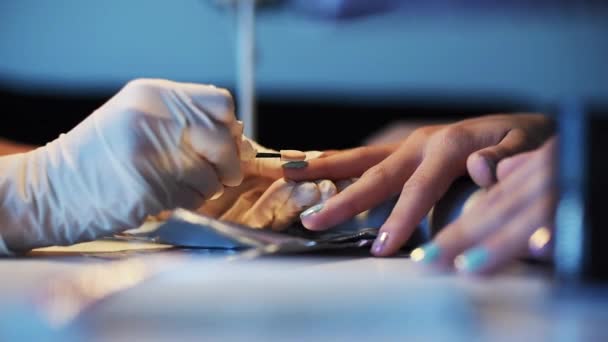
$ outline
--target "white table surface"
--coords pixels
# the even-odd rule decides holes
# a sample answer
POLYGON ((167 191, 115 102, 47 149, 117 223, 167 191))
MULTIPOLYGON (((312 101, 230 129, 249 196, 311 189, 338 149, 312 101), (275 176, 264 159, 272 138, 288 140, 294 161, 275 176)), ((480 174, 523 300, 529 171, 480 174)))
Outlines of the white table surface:
MULTIPOLYGON (((12 336, 21 340, 40 336, 66 341, 69 332, 76 340, 99 341, 167 340, 174 341, 205 340, 379 340, 476 340, 577 341, 608 340, 608 287, 596 289, 582 288, 568 292, 560 291, 546 268, 519 264, 495 277, 482 279, 429 272, 405 258, 374 258, 363 256, 310 255, 271 257, 253 260, 234 259, 235 253, 152 251, 153 245, 138 245, 106 241, 91 243, 65 249, 50 249, 29 258, 0 260, 0 303, 4 303, 0 318, 0 341, 12 336), (70 274, 80 274, 80 283, 87 282, 89 291, 103 289, 104 284, 130 285, 85 310, 52 334, 35 324, 31 311, 18 311, 12 305, 55 279, 70 274), (121 251, 133 248, 141 252, 132 257, 121 251), (163 273, 147 273, 160 265, 163 273)), ((56 289, 68 289, 67 285, 58 285, 56 289)))

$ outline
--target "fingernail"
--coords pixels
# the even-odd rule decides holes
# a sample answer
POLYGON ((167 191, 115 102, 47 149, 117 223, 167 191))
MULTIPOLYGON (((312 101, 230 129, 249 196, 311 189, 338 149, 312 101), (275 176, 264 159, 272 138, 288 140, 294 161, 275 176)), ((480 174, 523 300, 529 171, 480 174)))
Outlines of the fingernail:
POLYGON ((460 255, 454 260, 454 264, 455 268, 459 271, 470 273, 478 271, 482 267, 487 263, 489 257, 489 253, 486 248, 478 247, 470 250, 460 255))
POLYGON ((377 237, 372 246, 372 251, 375 253, 381 253, 384 247, 385 246, 389 236, 389 233, 385 231, 386 232, 383 232, 377 237))
POLYGON ((530 252, 534 255, 541 255, 543 251, 548 245, 551 239, 551 232, 549 228, 543 226, 539 228, 533 233, 529 239, 529 246, 530 252))
POLYGON ((432 242, 431 242, 415 249, 410 253, 410 257, 413 261, 417 262, 421 262, 429 264, 435 261, 440 257, 441 251, 438 245, 432 242))
POLYGON ((313 206, 304 211, 300 214, 300 218, 303 219, 317 213, 323 209, 323 205, 322 203, 313 206))
POLYGON ((292 161, 282 164, 283 169, 284 168, 291 169, 300 169, 305 168, 308 166, 308 162, 304 161, 292 161))

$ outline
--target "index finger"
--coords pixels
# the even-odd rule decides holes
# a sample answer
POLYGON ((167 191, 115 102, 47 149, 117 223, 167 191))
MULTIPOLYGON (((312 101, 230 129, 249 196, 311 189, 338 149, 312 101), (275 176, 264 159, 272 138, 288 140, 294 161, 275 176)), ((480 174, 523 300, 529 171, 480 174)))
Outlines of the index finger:
POLYGON ((372 166, 377 164, 394 152, 398 145, 383 145, 381 146, 369 146, 356 148, 340 152, 333 151, 328 155, 326 154, 321 158, 310 160, 307 167, 299 169, 284 169, 284 177, 295 181, 325 179, 336 180, 358 177, 372 166))
POLYGON ((359 214, 380 204, 384 201, 397 194, 401 188, 401 184, 406 180, 415 168, 418 162, 418 156, 404 149, 392 155, 367 171, 354 183, 322 204, 310 208, 301 214, 301 218, 304 226, 312 230, 321 230, 337 225, 359 214))

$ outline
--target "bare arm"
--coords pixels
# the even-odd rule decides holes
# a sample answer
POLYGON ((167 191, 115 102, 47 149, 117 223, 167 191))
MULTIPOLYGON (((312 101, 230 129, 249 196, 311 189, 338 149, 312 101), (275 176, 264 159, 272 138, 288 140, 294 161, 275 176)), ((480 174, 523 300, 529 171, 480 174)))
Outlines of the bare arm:
POLYGON ((0 137, 0 156, 19 153, 27 152, 32 150, 36 148, 37 146, 19 143, 4 139, 0 137))

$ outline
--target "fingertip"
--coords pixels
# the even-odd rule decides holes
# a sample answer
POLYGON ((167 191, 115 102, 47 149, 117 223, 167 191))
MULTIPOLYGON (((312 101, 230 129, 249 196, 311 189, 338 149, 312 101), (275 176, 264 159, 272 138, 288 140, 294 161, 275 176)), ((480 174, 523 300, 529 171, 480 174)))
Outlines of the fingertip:
POLYGON ((371 252, 374 256, 381 257, 385 257, 393 255, 399 251, 403 244, 397 230, 389 228, 381 227, 378 235, 371 247, 371 252))
POLYGON ((390 232, 385 230, 383 232, 381 228, 377 237, 374 241, 371 248, 370 252, 375 256, 381 257, 386 255, 386 246, 388 242, 390 236, 390 232))
POLYGON ((440 258, 442 254, 441 248, 438 244, 432 241, 418 247, 411 251, 410 256, 411 260, 418 263, 428 264, 432 264, 437 262, 440 258))
POLYGON ((495 161, 491 158, 482 154, 478 153, 474 153, 467 158, 467 169, 471 178, 475 183, 481 187, 486 187, 490 186, 496 182, 496 165, 495 161))
POLYGON ((486 247, 477 246, 479 247, 474 247, 457 256, 454 260, 454 267, 458 272, 466 274, 481 274, 484 270, 488 268, 488 265, 490 257, 490 252, 486 247))
POLYGON ((327 228, 321 225, 316 218, 310 217, 300 217, 301 222, 304 227, 309 230, 314 231, 322 231, 327 229, 327 228))
POLYGON ((239 163, 239 167, 231 172, 224 172, 224 174, 220 175, 221 181, 222 179, 222 184, 225 186, 233 187, 241 185, 241 184, 245 178, 245 176, 242 171, 239 163))
POLYGON ((195 106, 214 119, 231 126, 237 121, 235 115, 235 104, 231 93, 226 89, 208 85, 199 85, 189 89, 191 97, 195 106))
POLYGON ((297 184, 292 194, 294 200, 301 206, 307 206, 313 203, 319 202, 321 195, 318 188, 315 183, 309 182, 305 182, 303 183, 297 184))
POLYGON ((326 201, 330 198, 337 194, 338 192, 336 185, 332 181, 328 180, 321 180, 316 182, 318 188, 321 195, 321 201, 326 201))
POLYGON ((323 224, 323 220, 324 212, 322 212, 325 207, 325 203, 322 202, 310 207, 304 211, 300 215, 300 219, 302 224, 306 229, 314 231, 319 231, 327 229, 326 225, 323 224))
POLYGON ((243 161, 252 161, 256 158, 256 153, 255 149, 249 140, 244 138, 243 136, 240 136, 238 142, 239 140, 239 145, 240 159, 243 161))
POLYGON ((302 225, 308 230, 313 231, 324 231, 328 229, 320 226, 317 226, 313 224, 307 224, 302 221, 302 225))

